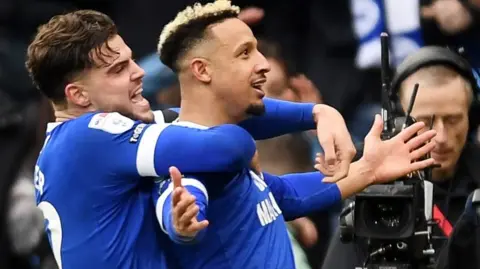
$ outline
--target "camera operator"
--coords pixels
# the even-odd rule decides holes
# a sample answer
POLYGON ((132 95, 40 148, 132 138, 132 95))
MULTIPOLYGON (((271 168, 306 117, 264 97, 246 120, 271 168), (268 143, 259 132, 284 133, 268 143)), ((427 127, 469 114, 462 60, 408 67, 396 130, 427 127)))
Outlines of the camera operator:
MULTIPOLYGON (((462 71, 455 67, 451 59, 459 56, 447 49, 436 47, 424 48, 408 57, 399 67, 392 83, 392 90, 404 111, 407 109, 415 84, 420 84, 411 115, 418 121, 424 121, 438 132, 434 139, 437 147, 432 151, 432 156, 442 167, 433 169, 432 174, 433 189, 434 217, 438 225, 434 226, 432 241, 437 256, 451 233, 453 224, 457 222, 464 209, 467 198, 472 191, 479 187, 480 173, 480 149, 472 142, 468 141, 469 129, 473 126, 471 114, 472 103, 476 103, 476 97, 473 90, 476 86, 462 71), (432 115, 436 115, 432 123, 432 115)), ((354 243, 343 244, 340 240, 340 232, 338 228, 333 236, 323 264, 323 268, 351 269, 361 265, 365 257, 359 256, 354 243)))

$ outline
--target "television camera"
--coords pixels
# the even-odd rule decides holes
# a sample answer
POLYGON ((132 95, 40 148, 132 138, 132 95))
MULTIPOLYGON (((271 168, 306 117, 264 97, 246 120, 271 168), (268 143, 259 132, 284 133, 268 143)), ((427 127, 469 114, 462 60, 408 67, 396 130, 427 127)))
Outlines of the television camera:
MULTIPOLYGON (((431 241, 433 218, 433 186, 431 182, 431 168, 409 174, 391 183, 374 185, 368 187, 354 197, 352 202, 345 207, 340 215, 341 242, 346 243, 354 243, 365 256, 363 264, 359 264, 357 268, 380 269, 384 268, 393 269, 423 269, 433 265, 434 250, 431 241)), ((386 140, 396 135, 402 130, 415 122, 414 118, 410 116, 415 100, 419 85, 416 84, 405 116, 395 115, 391 106, 399 106, 393 100, 390 85, 390 71, 388 43, 388 33, 381 33, 382 61, 382 117, 384 124, 382 139, 386 140)))

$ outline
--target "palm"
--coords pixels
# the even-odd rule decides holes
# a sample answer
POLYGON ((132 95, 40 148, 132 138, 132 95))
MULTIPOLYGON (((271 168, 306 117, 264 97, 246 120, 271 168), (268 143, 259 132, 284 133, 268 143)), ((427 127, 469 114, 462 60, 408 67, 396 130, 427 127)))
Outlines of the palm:
POLYGON ((435 136, 435 131, 427 131, 420 135, 410 138, 424 127, 424 123, 417 123, 407 128, 389 140, 381 141, 380 136, 382 123, 374 124, 372 129, 365 139, 364 152, 362 159, 374 170, 374 183, 384 183, 392 181, 417 170, 423 169, 434 164, 432 159, 417 161, 423 157, 434 148, 434 142, 426 143, 435 136))
POLYGON ((413 171, 409 148, 406 144, 399 140, 394 140, 382 141, 380 140, 370 144, 365 144, 364 159, 375 167, 375 171, 374 175, 376 183, 383 183, 391 181, 401 177, 413 171))

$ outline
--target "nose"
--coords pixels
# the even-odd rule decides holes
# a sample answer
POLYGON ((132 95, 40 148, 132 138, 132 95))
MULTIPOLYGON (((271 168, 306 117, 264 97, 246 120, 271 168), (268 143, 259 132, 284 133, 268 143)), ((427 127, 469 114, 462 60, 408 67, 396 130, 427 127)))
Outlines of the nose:
POLYGON ((271 68, 269 61, 264 57, 264 55, 259 52, 258 53, 259 57, 257 58, 259 59, 257 64, 255 67, 255 72, 258 73, 262 73, 264 74, 269 72, 271 68))
POLYGON ((437 133, 434 139, 435 139, 435 142, 439 144, 444 144, 448 141, 447 132, 447 131, 443 122, 444 121, 439 120, 435 122, 433 128, 437 133))
POLYGON ((133 81, 141 79, 145 76, 145 72, 136 62, 132 60, 132 67, 131 80, 133 81))

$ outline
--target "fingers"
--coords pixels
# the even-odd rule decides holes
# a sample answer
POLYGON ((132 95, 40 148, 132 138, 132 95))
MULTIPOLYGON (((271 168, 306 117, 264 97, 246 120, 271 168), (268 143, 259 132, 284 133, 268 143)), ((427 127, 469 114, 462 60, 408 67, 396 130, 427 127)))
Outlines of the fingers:
POLYGON ((406 143, 409 149, 412 150, 416 149, 433 138, 436 134, 436 131, 434 130, 429 130, 411 139, 406 143))
POLYGON ((182 194, 184 190, 184 189, 180 187, 173 189, 172 198, 172 205, 175 206, 176 206, 179 201, 180 201, 182 194))
POLYGON ((316 164, 314 165, 315 169, 319 170, 323 175, 328 176, 333 176, 334 172, 334 170, 333 169, 329 169, 328 165, 326 164, 324 155, 320 153, 317 153, 317 155, 315 159, 316 164))
POLYGON ((180 172, 176 167, 173 166, 169 168, 170 177, 171 177, 173 184, 173 188, 175 189, 178 187, 182 187, 181 181, 182 177, 182 176, 180 172))
POLYGON ((324 157, 325 165, 330 166, 334 166, 337 158, 336 157, 334 139, 335 138, 331 135, 324 136, 320 133, 324 133, 322 129, 322 132, 318 132, 319 142, 324 152, 324 157))
POLYGON ((204 229, 209 225, 209 222, 206 220, 202 220, 204 221, 199 222, 195 219, 186 229, 186 233, 187 232, 191 234, 195 234, 204 229))
POLYGON ((175 229, 177 233, 183 236, 193 236, 201 230, 206 228, 209 223, 206 219, 200 222, 197 221, 197 216, 199 212, 199 206, 195 204, 196 200, 195 197, 188 192, 185 188, 177 189, 178 195, 180 196, 179 201, 173 208, 172 212, 173 218, 173 222, 175 229))
POLYGON ((376 113, 375 117, 374 122, 369 132, 366 137, 367 138, 380 138, 381 134, 383 130, 383 122, 380 115, 376 113))
POLYGON ((192 220, 192 219, 196 218, 197 215, 199 211, 199 206, 194 203, 192 204, 190 204, 186 210, 183 215, 180 216, 179 223, 181 224, 188 225, 192 220))
POLYGON ((410 158, 413 160, 421 159, 423 157, 428 153, 432 151, 435 147, 435 142, 433 141, 430 142, 424 145, 420 148, 415 150, 410 153, 410 158))
POLYGON ((349 168, 350 166, 351 160, 350 160, 344 159, 346 160, 341 160, 340 163, 339 169, 334 175, 332 178, 333 182, 335 182, 344 178, 348 175, 349 168))
POLYGON ((428 167, 433 166, 435 162, 433 158, 430 158, 428 159, 416 162, 413 162, 410 166, 410 172, 411 172, 424 169, 428 167))
POLYGON ((393 138, 394 139, 401 139, 402 141, 406 141, 416 134, 425 127, 425 123, 423 122, 416 122, 400 132, 398 135, 393 138))
POLYGON ((186 189, 181 189, 181 190, 177 192, 181 192, 180 197, 178 203, 174 204, 173 205, 173 213, 174 223, 175 221, 178 226, 181 217, 186 211, 188 207, 193 204, 194 206, 196 200, 194 196, 189 193, 186 189))

